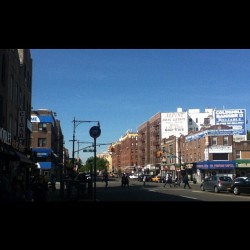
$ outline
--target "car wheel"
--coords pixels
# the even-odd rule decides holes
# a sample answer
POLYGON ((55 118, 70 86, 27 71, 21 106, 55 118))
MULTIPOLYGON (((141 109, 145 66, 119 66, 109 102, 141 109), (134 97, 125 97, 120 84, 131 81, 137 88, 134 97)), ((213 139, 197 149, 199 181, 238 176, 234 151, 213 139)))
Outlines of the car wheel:
POLYGON ((233 189, 233 193, 236 195, 239 195, 240 193, 240 191, 238 187, 234 187, 233 189))
POLYGON ((200 189, 203 191, 205 191, 203 184, 202 186, 201 184, 200 189))
POLYGON ((214 192, 217 193, 219 192, 219 190, 217 186, 214 187, 214 192))

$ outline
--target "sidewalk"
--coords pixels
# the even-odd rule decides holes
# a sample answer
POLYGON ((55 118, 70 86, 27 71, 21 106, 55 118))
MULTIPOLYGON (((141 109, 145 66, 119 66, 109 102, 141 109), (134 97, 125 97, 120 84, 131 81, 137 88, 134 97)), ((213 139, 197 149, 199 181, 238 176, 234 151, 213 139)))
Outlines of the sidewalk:
POLYGON ((56 185, 56 190, 54 191, 53 192, 51 188, 49 188, 48 193, 48 202, 80 202, 91 201, 87 196, 87 194, 83 197, 78 198, 77 195, 77 193, 73 193, 72 192, 71 197, 67 197, 67 192, 66 187, 63 188, 65 189, 61 191, 60 188, 60 182, 57 182, 56 185))
POLYGON ((50 189, 49 188, 48 195, 48 202, 62 202, 66 200, 62 197, 61 198, 60 190, 60 186, 58 189, 58 186, 54 192, 50 189))

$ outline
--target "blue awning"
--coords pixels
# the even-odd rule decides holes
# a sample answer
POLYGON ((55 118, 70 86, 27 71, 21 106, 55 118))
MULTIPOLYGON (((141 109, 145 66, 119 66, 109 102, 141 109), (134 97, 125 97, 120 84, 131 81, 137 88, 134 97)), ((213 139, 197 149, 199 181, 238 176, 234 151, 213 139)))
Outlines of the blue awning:
POLYGON ((38 162, 37 164, 38 168, 45 169, 50 169, 55 165, 51 162, 38 162))
POLYGON ((47 157, 53 152, 51 148, 34 148, 31 150, 37 153, 37 157, 47 157))
POLYGON ((223 170, 227 169, 230 170, 235 168, 235 161, 205 161, 203 162, 197 162, 196 165, 197 169, 214 169, 212 170, 219 169, 225 169, 223 170))

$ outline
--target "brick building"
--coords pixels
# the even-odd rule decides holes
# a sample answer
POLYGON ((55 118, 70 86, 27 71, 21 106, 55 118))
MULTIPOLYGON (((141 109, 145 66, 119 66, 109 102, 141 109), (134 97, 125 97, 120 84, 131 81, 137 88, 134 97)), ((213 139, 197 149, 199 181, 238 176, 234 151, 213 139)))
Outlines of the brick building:
POLYGON ((61 130, 60 121, 56 118, 56 114, 50 110, 46 109, 39 109, 37 110, 33 110, 31 115, 32 127, 31 145, 32 151, 36 153, 37 163, 38 167, 40 170, 41 174, 49 174, 53 173, 59 178, 61 172, 59 171, 63 169, 64 163, 64 156, 65 154, 63 145, 64 143, 64 137, 61 130))
POLYGON ((127 131, 120 139, 120 140, 112 145, 112 150, 111 148, 112 156, 112 167, 115 173, 116 172, 125 172, 130 173, 133 171, 138 171, 138 133, 130 131, 127 131))
POLYGON ((30 140, 32 129, 30 118, 31 112, 32 90, 32 61, 30 51, 29 49, 0 49, 0 171, 5 173, 11 182, 16 175, 20 179, 27 180, 34 165, 31 159, 30 140))
POLYGON ((161 113, 158 113, 152 117, 147 121, 139 126, 138 129, 138 146, 139 150, 138 155, 139 155, 138 160, 139 166, 141 167, 143 171, 147 169, 154 174, 158 174, 160 172, 161 162, 161 158, 160 156, 157 152, 161 150, 161 113))

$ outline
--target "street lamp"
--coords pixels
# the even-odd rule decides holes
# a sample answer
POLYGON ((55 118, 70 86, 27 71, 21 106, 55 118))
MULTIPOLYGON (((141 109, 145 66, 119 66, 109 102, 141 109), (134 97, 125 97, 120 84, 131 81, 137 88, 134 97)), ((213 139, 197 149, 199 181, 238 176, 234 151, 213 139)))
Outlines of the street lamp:
POLYGON ((96 139, 100 136, 101 132, 100 125, 98 121, 98 126, 94 126, 90 128, 89 132, 90 136, 94 139, 94 201, 96 201, 96 139))
POLYGON ((74 170, 75 164, 75 140, 76 142, 75 136, 76 128, 79 124, 84 123, 97 122, 99 127, 99 121, 87 121, 75 120, 75 116, 73 122, 72 120, 73 124, 73 139, 69 141, 72 141, 73 143, 72 152, 72 156, 73 168, 74 170))

